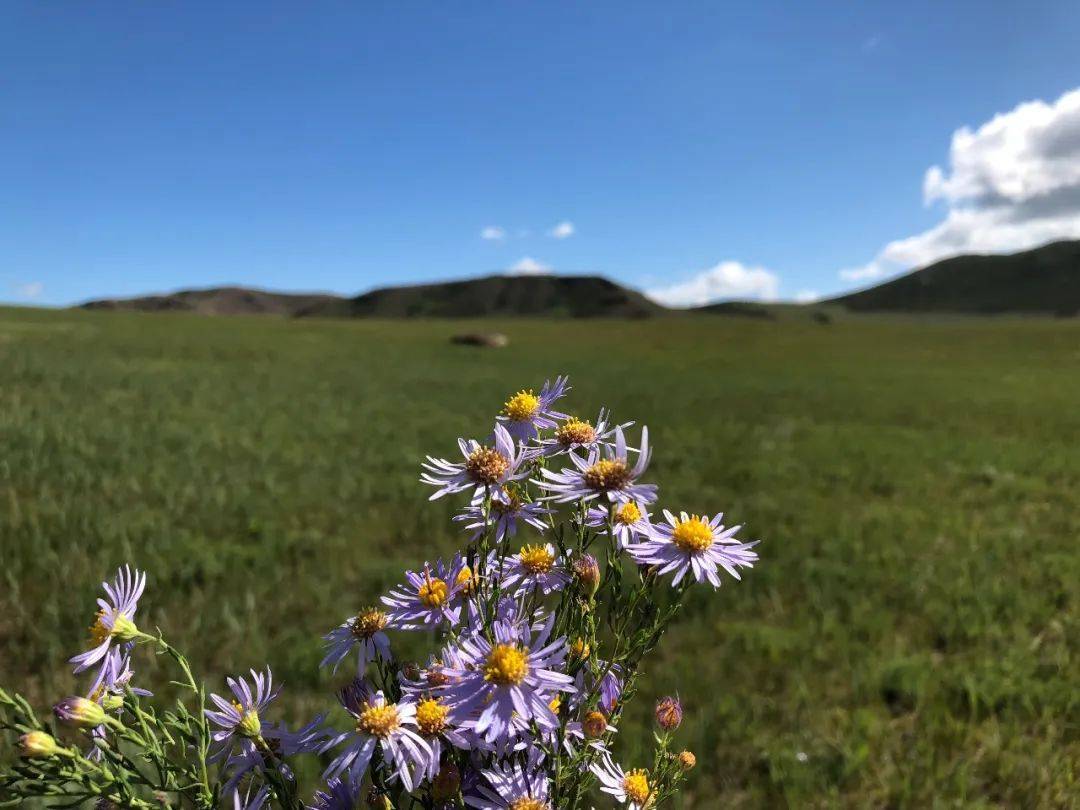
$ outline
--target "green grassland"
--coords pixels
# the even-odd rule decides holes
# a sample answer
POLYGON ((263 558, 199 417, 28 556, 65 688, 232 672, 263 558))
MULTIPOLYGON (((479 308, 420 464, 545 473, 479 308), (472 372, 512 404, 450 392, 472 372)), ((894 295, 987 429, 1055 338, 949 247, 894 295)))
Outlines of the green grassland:
MULTIPOLYGON (((76 686, 63 662, 85 639, 100 579, 127 560, 151 575, 140 625, 158 625, 216 685, 221 674, 269 662, 287 683, 283 712, 296 720, 322 703, 336 679, 317 670, 321 634, 394 583, 402 568, 460 546, 451 499, 430 503, 417 475, 423 454, 452 454, 457 436, 483 435, 507 394, 561 372, 572 375, 572 410, 591 417, 601 404, 650 427, 663 506, 724 512, 761 542, 759 567, 716 592, 698 587, 652 662, 640 704, 619 735, 620 754, 629 766, 650 746, 648 699, 677 689, 689 706, 680 739, 699 755, 685 807, 1080 807, 1080 322, 1028 320, 964 321, 839 320, 830 325, 703 316, 632 321, 484 322, 509 334, 511 347, 495 351, 451 346, 447 336, 471 326, 460 322, 292 321, 274 319, 4 310, 0 312, 0 682, 24 691, 41 708, 76 686)), ((163 686, 166 669, 146 654, 138 659, 140 677, 163 686)), ((423 638, 400 639, 419 656, 423 638)))

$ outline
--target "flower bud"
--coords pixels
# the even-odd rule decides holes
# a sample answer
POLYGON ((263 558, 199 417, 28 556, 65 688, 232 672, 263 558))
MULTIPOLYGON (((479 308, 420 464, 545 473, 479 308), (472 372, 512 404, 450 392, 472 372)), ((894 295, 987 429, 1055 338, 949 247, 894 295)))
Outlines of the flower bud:
POLYGON ((240 719, 236 726, 238 734, 251 739, 257 739, 261 737, 261 722, 257 711, 253 708, 246 710, 241 710, 240 715, 240 719))
POLYGON ((114 620, 113 627, 111 633, 112 636, 122 641, 132 641, 142 634, 134 623, 134 622, 122 614, 118 614, 114 620))
POLYGON ((683 717, 683 710, 678 698, 668 696, 663 698, 656 704, 655 711, 655 719, 660 728, 668 732, 676 730, 681 724, 683 717))
POLYGON ((110 693, 104 693, 100 699, 101 706, 107 711, 115 711, 123 707, 124 699, 121 695, 110 693))
POLYGON ((683 750, 678 756, 680 766, 684 771, 688 771, 695 767, 697 761, 695 756, 690 750, 683 750))
POLYGON ((589 554, 583 554, 574 560, 573 567, 574 574, 581 589, 587 596, 593 596, 598 589, 601 575, 596 558, 589 554))
POLYGON ((603 736, 607 729, 607 718, 602 712, 593 710, 587 713, 582 721, 582 729, 586 738, 591 739, 597 739, 603 736))
POLYGON ((60 753, 62 749, 51 735, 42 731, 32 731, 21 736, 18 741, 21 756, 28 758, 42 758, 54 756, 60 753))
POLYGON ((437 801, 444 802, 454 799, 457 795, 461 786, 461 777, 459 769, 451 762, 446 762, 441 768, 432 783, 432 798, 437 801))
POLYGON ((77 696, 67 698, 56 704, 53 708, 54 715, 61 721, 77 727, 90 728, 102 725, 105 721, 107 716, 102 706, 95 702, 86 698, 77 696))

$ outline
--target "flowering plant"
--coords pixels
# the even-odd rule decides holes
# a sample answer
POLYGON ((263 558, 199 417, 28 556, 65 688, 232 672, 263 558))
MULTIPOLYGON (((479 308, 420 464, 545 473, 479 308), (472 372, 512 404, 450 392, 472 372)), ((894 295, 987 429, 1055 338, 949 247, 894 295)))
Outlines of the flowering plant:
POLYGON ((675 794, 696 758, 671 744, 684 712, 677 697, 656 704, 656 749, 648 767, 623 768, 612 755, 625 703, 634 695, 641 661, 656 646, 690 587, 721 584, 721 569, 739 580, 739 569, 752 567, 758 556, 721 517, 663 510, 663 521, 652 522, 658 487, 644 481, 651 456, 646 427, 633 448, 626 437, 633 423, 615 424, 604 410, 593 424, 553 409, 570 388, 562 376, 536 394, 524 389, 508 399, 487 442, 459 440, 460 460, 427 457, 420 480, 436 489, 431 499, 460 494, 465 503, 457 516, 470 537, 454 559, 427 561, 374 605, 364 606, 327 634, 323 665, 336 673, 349 660, 350 678, 337 695, 349 725, 336 731, 322 714, 296 730, 267 719, 280 690, 269 669, 226 680, 228 693, 207 695, 182 653, 135 623, 147 577, 126 565, 104 589, 87 649, 70 659, 76 673, 94 672, 85 696, 65 697, 53 709, 57 721, 78 730, 68 743, 40 722, 24 698, 0 690, 0 727, 17 737, 18 760, 0 770, 0 805, 18 804, 28 797, 55 797, 63 807, 90 800, 111 807, 356 808, 364 797, 372 807, 475 808, 482 810, 548 810, 581 807, 595 786, 632 810, 657 807, 675 794), (142 644, 174 659, 185 695, 170 708, 154 708, 150 693, 133 685, 132 657, 142 644), (436 643, 426 665, 397 660, 390 633, 429 630, 436 643), (322 758, 325 785, 305 804, 289 763, 304 755, 322 758))

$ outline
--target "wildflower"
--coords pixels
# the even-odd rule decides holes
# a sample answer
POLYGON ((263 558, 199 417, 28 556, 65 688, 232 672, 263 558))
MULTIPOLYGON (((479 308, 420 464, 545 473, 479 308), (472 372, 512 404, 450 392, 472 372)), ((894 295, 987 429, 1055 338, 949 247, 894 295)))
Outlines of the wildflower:
POLYGON ((465 799, 465 805, 482 810, 551 810, 549 780, 540 763, 539 757, 534 754, 526 764, 505 762, 480 772, 485 784, 479 784, 465 799))
POLYGON ((45 758, 69 753, 59 745, 53 736, 43 731, 31 731, 19 737, 18 744, 20 755, 25 758, 45 758))
POLYGON ((683 717, 683 710, 680 702, 677 697, 668 696, 661 699, 655 706, 654 715, 658 726, 663 730, 667 732, 676 730, 681 724, 683 717))
POLYGON ((594 710, 587 713, 582 721, 582 730, 585 737, 589 739, 599 739, 609 729, 607 718, 603 712, 594 710))
POLYGON ((243 796, 239 790, 234 788, 232 792, 233 798, 233 806, 234 810, 262 810, 270 796, 269 788, 265 786, 260 787, 253 793, 254 785, 249 785, 243 796))
POLYGON ((91 728, 104 724, 107 718, 106 712, 100 704, 83 697, 76 696, 66 698, 53 706, 53 712, 57 719, 74 726, 84 728, 91 728))
POLYGON ((590 768, 600 781, 601 791, 613 795, 618 802, 628 804, 631 810, 641 810, 651 803, 653 788, 649 782, 647 770, 639 769, 626 771, 619 765, 613 762, 609 753, 605 752, 600 762, 594 763, 590 768))
POLYGON ((358 652, 357 674, 362 677, 368 663, 377 658, 383 661, 391 661, 389 639, 383 631, 388 623, 388 615, 378 608, 370 607, 361 611, 325 636, 327 653, 320 666, 332 665, 335 673, 339 664, 355 646, 358 652))
POLYGON ((696 756, 690 750, 682 750, 678 756, 678 760, 681 768, 685 771, 689 771, 695 767, 697 762, 696 756))
POLYGON ((294 781, 295 777, 290 767, 286 764, 285 759, 302 754, 321 752, 331 734, 323 727, 324 715, 318 715, 306 725, 295 731, 290 731, 283 722, 276 725, 264 724, 262 728, 262 743, 258 744, 244 738, 225 763, 222 771, 231 774, 222 791, 227 793, 241 782, 247 774, 260 772, 263 768, 273 768, 278 770, 287 781, 294 781))
POLYGON ((444 622, 452 626, 457 624, 460 618, 461 607, 454 604, 456 598, 471 581, 471 572, 462 578, 464 563, 459 556, 449 570, 441 561, 437 561, 434 570, 427 562, 422 573, 406 571, 406 585, 391 591, 389 595, 381 598, 382 602, 389 607, 388 626, 401 630, 433 629, 444 622))
POLYGON ((602 447, 612 447, 611 439, 615 435, 616 427, 624 430, 632 426, 632 421, 616 426, 610 426, 609 415, 605 410, 601 409, 595 423, 572 416, 567 417, 563 423, 556 428, 554 435, 540 440, 529 452, 532 457, 551 457, 565 454, 578 450, 590 451, 602 447))
POLYGON ((308 806, 309 810, 355 810, 359 800, 360 786, 347 778, 334 777, 328 781, 324 790, 319 790, 314 794, 312 803, 308 806))
POLYGON ((606 662, 596 659, 593 671, 602 672, 599 688, 600 694, 600 707, 608 715, 613 713, 621 696, 623 689, 623 683, 620 666, 616 664, 608 666, 606 662))
POLYGON ((599 586, 601 574, 598 563, 595 557, 588 553, 579 555, 574 561, 572 567, 575 578, 581 589, 588 597, 595 594, 599 586))
POLYGON ((592 528, 608 530, 609 526, 619 549, 625 549, 636 539, 649 536, 652 528, 651 513, 647 512, 644 504, 632 500, 610 504, 607 509, 600 507, 591 507, 586 514, 586 525, 592 528))
POLYGON ((657 566, 660 574, 676 572, 671 584, 677 585, 689 572, 698 583, 708 580, 715 588, 721 584, 717 566, 722 567, 736 579, 741 579, 738 567, 752 567, 758 556, 752 549, 757 543, 741 543, 732 538, 742 526, 726 528, 722 525, 722 513, 718 513, 711 519, 681 512, 678 517, 664 509, 665 523, 655 525, 651 539, 630 547, 629 551, 633 559, 640 564, 657 566))
POLYGON ((348 740, 344 750, 336 756, 324 773, 324 778, 338 777, 345 772, 354 783, 360 782, 377 747, 381 750, 383 761, 390 767, 393 779, 399 779, 407 791, 412 791, 422 774, 428 771, 432 753, 428 744, 417 732, 415 703, 406 698, 395 704, 387 702, 382 691, 374 692, 361 681, 357 680, 342 690, 339 697, 343 705, 355 719, 355 730, 333 737, 323 749, 326 750, 348 740))
POLYGON ((210 757, 210 761, 217 761, 230 751, 235 741, 259 741, 263 739, 264 730, 270 727, 260 719, 260 714, 280 692, 273 690, 272 672, 267 667, 265 674, 250 670, 255 689, 254 693, 243 676, 237 679, 229 677, 226 681, 235 698, 230 701, 212 693, 210 698, 220 711, 205 710, 206 717, 220 728, 211 737, 217 748, 210 757))
POLYGON ((591 648, 588 642, 579 637, 573 640, 570 648, 570 652, 573 657, 582 661, 587 660, 591 654, 591 648))
POLYGON ((569 390, 567 376, 556 377, 555 382, 546 381, 539 395, 530 390, 522 390, 510 397, 505 404, 501 414, 496 418, 516 441, 527 442, 537 437, 540 430, 553 428, 557 424, 556 420, 566 418, 566 414, 552 410, 551 406, 569 390))
POLYGON ((501 583, 504 588, 510 588, 517 585, 517 595, 538 590, 546 595, 558 590, 571 580, 561 560, 557 556, 553 545, 549 543, 544 545, 526 545, 516 554, 504 560, 501 572, 501 583))
POLYGON ((419 734, 428 744, 431 751, 426 774, 427 778, 434 779, 437 775, 443 750, 443 739, 449 741, 452 746, 459 748, 469 748, 470 746, 465 736, 451 725, 449 720, 450 710, 441 698, 428 696, 421 699, 416 703, 416 725, 419 734))
POLYGON ((434 500, 447 494, 473 489, 478 492, 486 492, 495 487, 502 487, 510 481, 519 479, 527 475, 527 471, 518 472, 525 454, 515 443, 512 437, 502 425, 496 424, 494 430, 494 446, 484 446, 474 440, 459 439, 458 444, 464 460, 457 463, 428 456, 426 462, 422 465, 425 470, 421 477, 422 482, 439 488, 429 499, 434 500))
POLYGON ((101 583, 109 599, 97 599, 99 609, 90 630, 92 648, 71 658, 69 662, 75 664, 74 670, 76 674, 83 672, 106 657, 110 651, 135 640, 141 634, 133 621, 139 599, 144 591, 146 579, 143 573, 125 566, 117 574, 112 584, 105 582, 101 583))
POLYGON ((616 440, 614 448, 606 447, 593 448, 585 459, 573 453, 567 454, 575 468, 565 468, 558 473, 545 469, 540 470, 545 480, 536 482, 551 494, 547 498, 557 503, 585 500, 604 499, 610 502, 624 503, 632 500, 641 503, 651 503, 656 500, 656 486, 652 484, 641 484, 636 482, 644 472, 650 459, 647 428, 642 429, 641 445, 635 463, 631 466, 628 456, 628 450, 622 428, 616 428, 615 433, 616 440))
POLYGON ((553 512, 541 504, 524 501, 518 488, 513 485, 493 491, 485 514, 485 494, 481 489, 475 493, 470 505, 452 519, 466 524, 465 528, 474 530, 470 540, 475 541, 489 529, 493 532, 494 542, 499 543, 516 535, 519 521, 527 524, 542 532, 548 528, 544 517, 553 512))
POLYGON ((445 670, 454 680, 442 690, 451 708, 451 717, 456 723, 465 721, 478 711, 474 731, 487 742, 505 740, 514 734, 513 722, 515 718, 525 724, 534 722, 543 730, 557 727, 557 720, 548 703, 559 691, 574 692, 573 679, 559 671, 564 665, 566 653, 565 638, 549 641, 554 616, 552 616, 533 641, 529 626, 505 620, 493 622, 494 644, 478 632, 459 640, 458 651, 463 666, 445 670))

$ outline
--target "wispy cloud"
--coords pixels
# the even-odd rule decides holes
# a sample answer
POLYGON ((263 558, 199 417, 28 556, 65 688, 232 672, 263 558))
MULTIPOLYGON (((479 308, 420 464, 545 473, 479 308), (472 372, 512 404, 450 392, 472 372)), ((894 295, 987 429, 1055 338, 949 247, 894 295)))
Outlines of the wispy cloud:
POLYGON ((748 266, 729 259, 696 274, 685 280, 668 285, 647 290, 647 295, 657 301, 668 306, 681 307, 698 306, 724 299, 748 299, 770 301, 778 297, 780 278, 765 268, 748 266))
POLYGON ((550 236, 556 239, 565 239, 575 234, 576 229, 572 222, 563 220, 556 225, 548 232, 550 236))
POLYGON ((798 303, 812 303, 820 299, 820 295, 817 291, 811 290, 803 290, 796 293, 795 300, 798 303))
POLYGON ((503 241, 506 237, 506 232, 502 227, 496 226, 485 226, 480 232, 480 238, 487 241, 503 241))
POLYGON ((880 45, 882 41, 881 35, 877 34, 873 34, 864 39, 861 45, 861 50, 865 53, 869 53, 877 49, 880 45))
POLYGON ((506 272, 511 275, 541 275, 551 273, 553 268, 538 261, 530 257, 526 256, 518 260, 515 264, 508 268, 506 272))
POLYGON ((32 282, 18 283, 12 286, 14 293, 20 298, 32 300, 40 298, 44 291, 44 285, 37 280, 32 282))

